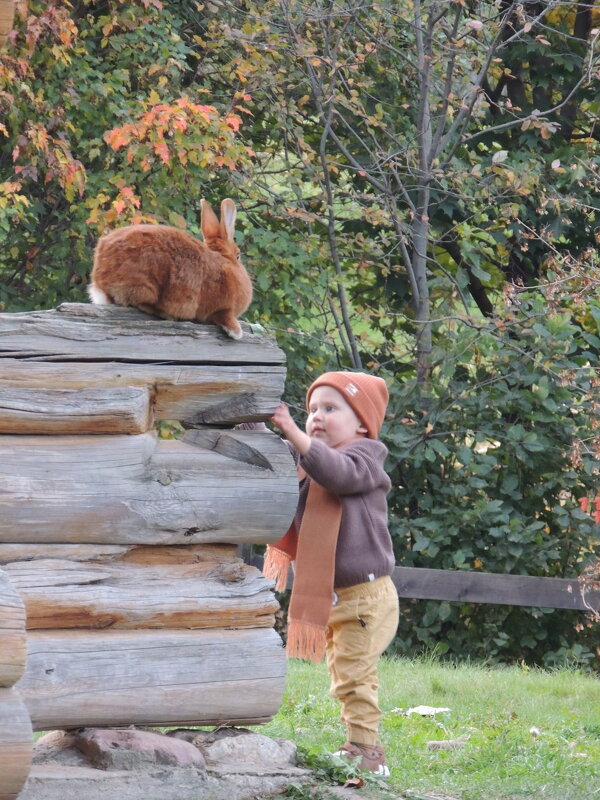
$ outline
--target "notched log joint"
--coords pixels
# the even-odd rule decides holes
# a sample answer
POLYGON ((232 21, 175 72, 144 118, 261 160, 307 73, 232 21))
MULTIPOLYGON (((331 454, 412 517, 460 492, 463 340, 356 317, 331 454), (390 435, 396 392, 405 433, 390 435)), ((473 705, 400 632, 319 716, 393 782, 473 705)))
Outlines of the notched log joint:
POLYGON ((227 419, 237 419, 242 420, 253 417, 260 416, 255 395, 250 392, 239 392, 214 405, 209 408, 197 412, 192 415, 180 420, 183 425, 193 427, 197 425, 202 425, 214 423, 218 423, 222 420, 227 419))
POLYGON ((242 441, 234 435, 216 430, 188 430, 183 438, 186 443, 196 445, 215 452, 225 457, 262 468, 274 471, 272 466, 262 452, 242 441))

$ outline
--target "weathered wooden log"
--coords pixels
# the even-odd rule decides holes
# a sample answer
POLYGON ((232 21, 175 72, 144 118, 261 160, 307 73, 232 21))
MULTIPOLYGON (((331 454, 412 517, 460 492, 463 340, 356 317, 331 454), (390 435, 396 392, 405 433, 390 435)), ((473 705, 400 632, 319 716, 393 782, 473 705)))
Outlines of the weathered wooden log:
POLYGON ((272 582, 266 580, 256 568, 244 565, 240 560, 230 563, 146 566, 127 563, 109 563, 79 562, 52 558, 23 562, 15 562, 5 565, 5 572, 25 602, 28 629, 105 628, 131 629, 146 628, 239 628, 272 627, 278 604, 271 590, 272 582))
POLYGON ((9 34, 12 29, 13 25, 15 4, 15 0, 0 0, 0 48, 2 48, 5 44, 9 34))
POLYGON ((271 416, 283 392, 286 367, 274 365, 215 365, 193 366, 105 362, 85 363, 69 362, 63 363, 3 358, 0 351, 0 433, 128 433, 137 433, 150 428, 155 420, 178 420, 187 425, 229 425, 244 421, 266 420, 271 416))
POLYGON ((188 425, 227 424, 268 419, 282 395, 285 377, 285 355, 270 338, 253 334, 246 325, 244 339, 234 342, 216 326, 160 320, 133 309, 64 303, 59 309, 13 314, 0 314, 0 433, 44 434, 137 433, 150 429, 156 420, 175 419, 188 425))
POLYGON ((173 564, 177 565, 195 564, 200 574, 206 574, 213 569, 216 564, 238 564, 238 546, 231 544, 215 544, 211 543, 170 546, 75 544, 54 544, 0 543, 0 567, 16 562, 44 559, 66 559, 73 562, 106 563, 158 564, 162 565, 173 564))
POLYGON ((23 602, 4 571, 0 570, 0 687, 10 687, 21 677, 25 669, 26 653, 25 626, 26 622, 25 608, 23 602))
POLYGON ((16 686, 30 713, 34 730, 46 730, 57 727, 136 725, 189 725, 256 724, 269 720, 278 710, 284 690, 286 663, 280 638, 274 629, 249 630, 155 631, 110 631, 81 632, 75 631, 29 632, 27 670, 16 686))
POLYGON ((58 437, 0 436, 0 541, 31 543, 174 544, 209 542, 267 542, 277 540, 287 528, 295 510, 298 488, 295 468, 287 447, 275 433, 253 431, 207 432, 199 439, 192 430, 184 440, 158 440, 153 433, 130 436, 100 436, 58 437))
POLYGON ((33 743, 33 732, 29 713, 22 699, 14 689, 0 688, 0 800, 16 800, 26 781, 29 773, 32 759, 33 743))
POLYGON ((16 433, 20 434, 37 433, 66 433, 70 434, 87 433, 122 433, 133 434, 146 432, 152 427, 153 419, 150 408, 150 396, 147 390, 135 387, 95 389, 40 389, 5 387, 0 386, 0 433, 16 433))
POLYGON ((0 571, 0 800, 15 800, 26 780, 31 765, 33 741, 31 721, 27 710, 22 700, 12 687, 24 674, 26 661, 25 610, 23 603, 4 571, 0 571))
POLYGON ((215 325, 160 320, 137 310, 115 306, 102 306, 64 303, 56 309, 0 315, 0 356, 55 361, 93 361, 162 362, 180 364, 283 364, 286 357, 269 337, 254 334, 249 326, 243 325, 244 337, 240 340, 233 340, 215 325))

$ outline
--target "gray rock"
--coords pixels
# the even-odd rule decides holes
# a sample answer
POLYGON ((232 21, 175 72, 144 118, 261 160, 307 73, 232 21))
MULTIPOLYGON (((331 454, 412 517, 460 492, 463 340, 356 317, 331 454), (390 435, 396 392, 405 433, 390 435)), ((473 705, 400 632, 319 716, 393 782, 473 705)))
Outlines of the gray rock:
POLYGON ((185 741, 167 737, 158 733, 133 729, 102 729, 90 728, 75 733, 73 744, 89 761, 92 766, 106 770, 136 770, 150 765, 180 767, 194 766, 198 769, 205 769, 205 758, 196 746, 185 741))
POLYGON ((295 767, 295 745, 284 740, 276 740, 242 729, 226 728, 213 731, 193 730, 176 730, 164 735, 157 732, 129 729, 87 729, 70 732, 55 731, 42 737, 35 746, 34 765, 19 800, 119 800, 131 800, 242 800, 279 793, 292 782, 307 781, 312 777, 309 771, 295 767), (181 762, 189 758, 193 760, 182 767, 181 762), (203 767, 206 752, 208 767, 203 767), (207 751, 211 751, 209 764, 207 751))
POLYGON ((188 729, 184 728, 172 729, 166 732, 166 736, 180 739, 192 743, 201 748, 223 738, 242 736, 252 732, 248 729, 244 728, 238 728, 226 726, 217 728, 211 730, 199 729, 188 729))
POLYGON ((87 759, 75 748, 75 736, 71 733, 60 730, 55 730, 40 737, 34 745, 32 761, 33 765, 40 764, 50 764, 77 767, 84 767, 89 766, 87 759))
MULTIPOLYGON (((251 765, 264 771, 276 771, 280 767, 288 768, 296 765, 296 747, 292 742, 272 739, 261 734, 252 733, 241 736, 221 738, 212 743, 202 747, 207 760, 207 764, 231 765, 232 771, 239 771, 240 765, 251 765)), ((195 741, 196 746, 201 746, 195 741)))
POLYGON ((35 765, 18 800, 124 800, 219 800, 243 800, 243 796, 226 792, 222 782, 191 767, 186 768, 166 767, 161 769, 110 771, 88 768, 53 765, 35 765))

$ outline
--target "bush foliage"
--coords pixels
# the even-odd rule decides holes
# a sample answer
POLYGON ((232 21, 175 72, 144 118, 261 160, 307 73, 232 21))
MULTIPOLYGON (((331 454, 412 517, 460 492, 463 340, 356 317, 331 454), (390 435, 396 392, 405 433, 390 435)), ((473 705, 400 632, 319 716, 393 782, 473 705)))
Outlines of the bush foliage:
MULTIPOLYGON (((391 451, 390 465, 396 488, 392 498, 392 521, 399 562, 410 566, 556 577, 577 577, 598 551, 598 527, 592 515, 583 512, 580 499, 598 492, 597 459, 591 445, 598 390, 597 361, 584 337, 585 333, 563 312, 547 317, 547 306, 539 296, 523 300, 518 316, 527 318, 514 339, 514 327, 454 330, 436 381, 426 393, 415 393, 409 385, 396 392, 393 402, 403 416, 398 426, 393 419, 385 436, 391 451)), ((591 662, 597 659, 596 626, 567 611, 440 602, 421 602, 405 607, 397 648, 402 652, 435 647, 440 653, 507 662, 519 660, 550 665, 567 658, 591 662)))

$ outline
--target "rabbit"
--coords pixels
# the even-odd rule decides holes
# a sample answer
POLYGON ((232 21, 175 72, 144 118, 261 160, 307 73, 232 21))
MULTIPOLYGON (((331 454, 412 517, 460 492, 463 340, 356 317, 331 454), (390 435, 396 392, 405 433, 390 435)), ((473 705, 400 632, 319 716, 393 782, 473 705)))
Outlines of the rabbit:
POLYGON ((240 252, 234 241, 236 206, 230 198, 222 200, 220 222, 208 202, 201 200, 201 226, 204 242, 175 227, 147 224, 134 224, 110 232, 99 239, 94 254, 94 261, 88 293, 92 302, 101 305, 112 304, 135 307, 143 311, 166 319, 189 320, 218 324, 232 339, 242 339, 243 333, 237 317, 247 309, 252 299, 252 286, 250 278, 239 257, 240 252))

